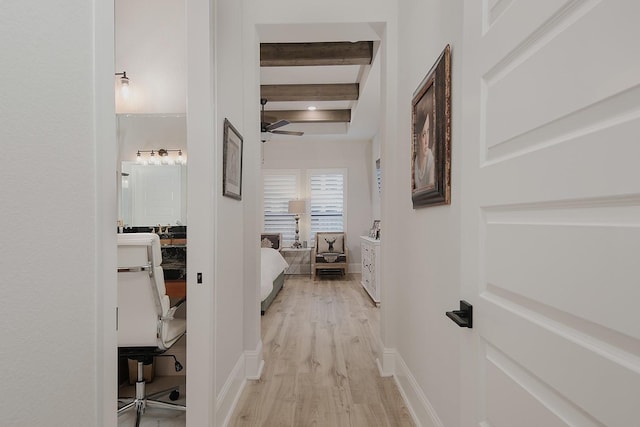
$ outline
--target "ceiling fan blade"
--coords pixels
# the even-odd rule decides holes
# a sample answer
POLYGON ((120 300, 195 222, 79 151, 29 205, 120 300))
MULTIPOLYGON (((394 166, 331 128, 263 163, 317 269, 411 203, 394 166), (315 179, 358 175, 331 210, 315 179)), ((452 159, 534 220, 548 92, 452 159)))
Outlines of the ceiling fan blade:
POLYGON ((270 131, 287 125, 291 123, 290 122, 286 120, 278 120, 277 122, 269 124, 266 127, 267 130, 270 131))
POLYGON ((300 136, 304 135, 304 132, 294 131, 284 131, 277 130, 273 131, 270 131, 271 133, 276 134, 291 135, 300 136))

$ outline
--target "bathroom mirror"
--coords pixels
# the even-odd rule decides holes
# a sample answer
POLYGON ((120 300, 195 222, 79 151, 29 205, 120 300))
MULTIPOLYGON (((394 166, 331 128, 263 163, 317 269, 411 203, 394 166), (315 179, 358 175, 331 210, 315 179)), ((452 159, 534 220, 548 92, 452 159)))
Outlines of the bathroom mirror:
POLYGON ((132 162, 122 162, 122 168, 121 217, 126 227, 136 226, 179 225, 187 225, 186 210, 186 165, 143 165, 132 162))
POLYGON ((117 118, 119 156, 121 163, 119 190, 119 217, 126 227, 174 226, 187 224, 186 205, 186 187, 187 165, 178 163, 178 155, 183 154, 182 160, 186 162, 186 114, 119 114, 117 118), (161 150, 168 150, 167 158, 160 159, 161 150), (156 164, 150 164, 152 149, 155 155, 156 164), (139 164, 137 153, 141 153, 139 164))
POLYGON ((141 165, 134 162, 122 162, 122 186, 121 217, 126 227, 139 227, 161 225, 187 225, 187 167, 182 165, 163 165, 159 166, 141 165))

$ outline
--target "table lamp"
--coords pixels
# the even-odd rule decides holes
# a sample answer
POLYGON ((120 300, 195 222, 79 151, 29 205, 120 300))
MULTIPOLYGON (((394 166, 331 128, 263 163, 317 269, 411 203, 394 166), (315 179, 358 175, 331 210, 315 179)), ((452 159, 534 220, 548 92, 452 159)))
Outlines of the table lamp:
POLYGON ((301 244, 299 241, 299 223, 300 215, 306 213, 306 204, 304 200, 292 200, 288 202, 288 213, 295 214, 296 225, 295 236, 295 240, 291 247, 295 248, 300 248, 301 244))

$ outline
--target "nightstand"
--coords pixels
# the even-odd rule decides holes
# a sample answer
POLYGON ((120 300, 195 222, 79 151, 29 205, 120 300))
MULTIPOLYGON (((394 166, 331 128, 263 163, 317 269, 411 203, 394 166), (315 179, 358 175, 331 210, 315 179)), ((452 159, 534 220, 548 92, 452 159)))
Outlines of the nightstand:
POLYGON ((289 248, 281 248, 281 254, 289 264, 289 268, 284 273, 290 275, 297 274, 301 275, 306 274, 311 275, 311 248, 289 248))

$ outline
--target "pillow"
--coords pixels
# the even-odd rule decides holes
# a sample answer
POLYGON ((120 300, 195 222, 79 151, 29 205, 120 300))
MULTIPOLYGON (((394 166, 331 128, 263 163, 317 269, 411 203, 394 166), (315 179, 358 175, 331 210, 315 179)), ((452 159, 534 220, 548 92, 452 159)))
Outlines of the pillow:
POLYGON ((278 233, 261 233, 261 248, 272 248, 276 250, 280 250, 280 245, 281 235, 278 233))
POLYGON ((317 245, 318 249, 318 253, 344 253, 344 236, 335 234, 318 234, 317 237, 318 240, 317 245))

